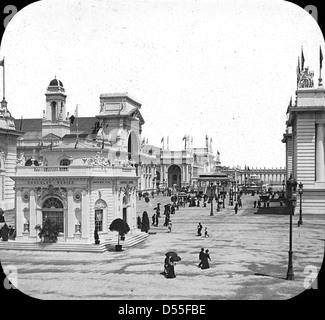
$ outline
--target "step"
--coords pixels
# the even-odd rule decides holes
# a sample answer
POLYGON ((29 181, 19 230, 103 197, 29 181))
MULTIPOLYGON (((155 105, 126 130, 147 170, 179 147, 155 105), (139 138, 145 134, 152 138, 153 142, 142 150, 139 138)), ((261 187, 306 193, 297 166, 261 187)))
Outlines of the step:
MULTIPOLYGON (((24 242, 11 240, 7 241, 0 241, 0 250, 11 250, 50 251, 80 252, 95 252, 102 253, 113 249, 117 243, 117 239, 115 240, 108 239, 102 243, 98 245, 93 244, 89 243, 71 243, 63 242, 47 244, 39 242, 24 242)), ((124 241, 120 241, 123 247, 127 248, 132 247, 145 240, 149 235, 143 232, 133 235, 124 241)))

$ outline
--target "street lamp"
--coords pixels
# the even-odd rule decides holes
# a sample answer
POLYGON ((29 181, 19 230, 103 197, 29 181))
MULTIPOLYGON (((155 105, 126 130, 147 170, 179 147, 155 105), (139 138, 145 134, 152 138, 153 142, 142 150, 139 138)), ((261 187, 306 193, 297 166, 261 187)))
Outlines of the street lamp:
POLYGON ((284 192, 285 182, 283 179, 282 184, 283 188, 282 193, 283 198, 284 196, 284 192))
POLYGON ((232 204, 233 198, 232 200, 233 194, 232 187, 232 183, 230 180, 229 187, 229 203, 230 207, 232 204))
POLYGON ((289 211, 290 220, 289 239, 289 252, 288 250, 289 255, 288 268, 287 273, 286 280, 294 280, 294 275, 292 261, 292 216, 294 213, 296 201, 296 189, 297 183, 295 179, 293 179, 292 174, 287 182, 288 201, 290 213, 289 211))
POLYGON ((214 192, 213 194, 214 187, 212 182, 210 182, 210 187, 211 195, 210 200, 211 198, 211 207, 210 216, 211 216, 215 215, 213 213, 213 204, 214 192))
POLYGON ((303 189, 303 185, 300 181, 299 185, 299 189, 298 190, 300 197, 300 205, 299 214, 298 227, 303 224, 302 217, 302 199, 303 189))
POLYGON ((225 186, 223 181, 222 187, 223 185, 223 208, 225 208, 225 197, 224 190, 225 186))
POLYGON ((219 201, 220 191, 221 183, 222 182, 218 181, 218 187, 217 202, 217 210, 219 213, 220 209, 219 201))

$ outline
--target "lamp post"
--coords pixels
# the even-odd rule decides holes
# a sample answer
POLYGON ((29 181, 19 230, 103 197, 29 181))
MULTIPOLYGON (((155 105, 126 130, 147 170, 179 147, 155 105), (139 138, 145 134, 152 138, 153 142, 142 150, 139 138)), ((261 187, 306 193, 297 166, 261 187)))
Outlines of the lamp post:
POLYGON ((288 253, 289 255, 288 268, 287 273, 286 280, 294 280, 294 275, 292 261, 292 215, 294 214, 296 198, 296 189, 297 183, 295 179, 294 180, 291 174, 289 181, 288 179, 287 184, 288 197, 290 213, 289 212, 290 219, 289 240, 289 249, 288 253))
POLYGON ((220 188, 221 184, 219 180, 218 182, 217 197, 217 212, 221 211, 220 210, 219 200, 220 188))
POLYGON ((211 198, 211 207, 210 216, 211 216, 215 215, 213 213, 213 201, 214 195, 213 193, 214 187, 212 182, 210 182, 210 187, 211 195, 210 200, 211 198))
POLYGON ((284 192, 285 182, 283 179, 282 184, 283 188, 282 193, 283 198, 284 196, 284 192))
POLYGON ((223 185, 223 208, 225 208, 225 197, 224 190, 225 186, 223 181, 222 187, 223 185))
POLYGON ((303 189, 303 185, 300 181, 299 185, 299 189, 298 190, 300 197, 300 205, 299 214, 298 227, 303 224, 302 217, 302 199, 303 189))

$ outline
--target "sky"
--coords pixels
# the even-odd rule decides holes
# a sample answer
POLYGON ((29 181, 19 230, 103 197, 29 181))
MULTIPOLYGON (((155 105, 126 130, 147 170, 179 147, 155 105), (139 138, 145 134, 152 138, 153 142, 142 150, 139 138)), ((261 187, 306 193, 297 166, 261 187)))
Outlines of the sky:
POLYGON ((272 0, 200 0, 145 0, 43 0, 31 4, 19 11, 7 25, 0 47, 0 59, 5 56, 6 98, 9 110, 15 118, 41 118, 45 105, 45 92, 49 83, 55 76, 63 82, 67 96, 67 109, 71 114, 79 104, 79 117, 99 115, 99 96, 103 93, 126 92, 142 104, 140 111, 145 121, 142 132, 148 143, 160 147, 162 137, 169 138, 169 150, 181 150, 184 146, 183 135, 193 136, 193 147, 205 147, 205 135, 212 139, 212 147, 215 155, 219 150, 221 165, 260 168, 285 167, 285 146, 281 141, 286 128, 286 112, 291 96, 295 99, 296 81, 296 68, 302 47, 306 64, 315 74, 314 81, 317 86, 319 74, 319 45, 325 54, 323 35, 316 21, 302 8, 288 1, 272 0))

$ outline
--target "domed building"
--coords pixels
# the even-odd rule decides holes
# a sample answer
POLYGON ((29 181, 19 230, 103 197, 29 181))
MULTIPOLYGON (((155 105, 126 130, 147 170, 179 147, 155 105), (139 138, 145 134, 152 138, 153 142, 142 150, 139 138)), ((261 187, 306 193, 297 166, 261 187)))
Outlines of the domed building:
POLYGON ((18 155, 16 170, 11 177, 15 182, 16 200, 16 241, 39 242, 35 225, 42 225, 46 218, 56 222, 60 229, 58 242, 73 243, 93 243, 96 229, 102 244, 117 236, 109 230, 110 223, 118 217, 127 222, 132 233, 137 233, 136 222, 136 195, 138 180, 139 161, 151 163, 156 158, 149 156, 140 157, 140 141, 141 127, 144 122, 140 112, 141 104, 125 93, 100 95, 100 111, 95 117, 79 118, 77 106, 71 117, 67 111, 65 89, 62 82, 55 78, 49 84, 46 90, 45 108, 42 119, 28 119, 16 121, 25 133, 18 139, 17 147, 18 155))

